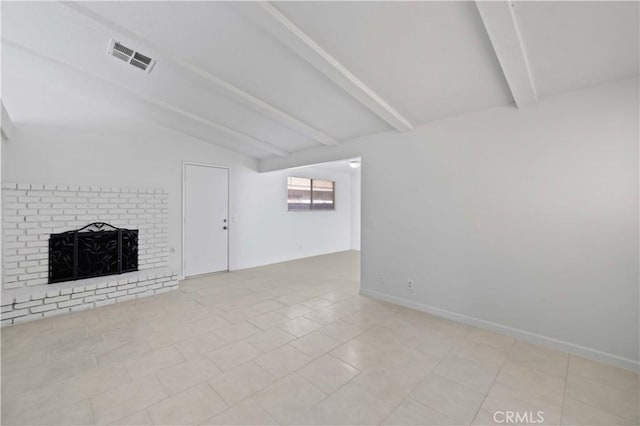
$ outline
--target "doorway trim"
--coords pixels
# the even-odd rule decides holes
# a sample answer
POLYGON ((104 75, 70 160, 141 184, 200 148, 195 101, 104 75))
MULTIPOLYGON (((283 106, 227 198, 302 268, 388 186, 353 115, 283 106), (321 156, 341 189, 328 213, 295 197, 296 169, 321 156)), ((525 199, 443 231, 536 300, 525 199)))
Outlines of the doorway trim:
MULTIPOLYGON (((181 187, 182 209, 181 227, 182 255, 181 280, 186 279, 186 224, 186 174, 187 166, 209 167, 227 170, 227 221, 228 225, 227 242, 227 270, 219 272, 228 272, 230 269, 230 242, 232 229, 230 215, 229 217, 231 200, 230 191, 231 171, 230 167, 196 162, 183 161, 182 168, 182 183, 181 187)), ((199 275, 194 275, 187 278, 189 278, 195 277, 199 275)))

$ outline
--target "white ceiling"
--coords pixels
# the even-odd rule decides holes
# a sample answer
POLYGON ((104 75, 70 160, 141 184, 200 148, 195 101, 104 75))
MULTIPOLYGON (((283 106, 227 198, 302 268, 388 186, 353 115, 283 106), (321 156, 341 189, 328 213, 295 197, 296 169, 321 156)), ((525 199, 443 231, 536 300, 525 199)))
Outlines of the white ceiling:
POLYGON ((638 75, 639 59, 639 2, 633 1, 574 2, 570 1, 535 1, 531 2, 516 2, 515 7, 516 16, 524 40, 534 82, 539 95, 545 96, 560 92, 594 85, 602 82, 611 81, 638 75))
MULTIPOLYGON (((516 90, 508 62, 495 37, 495 23, 480 15, 475 2, 279 2, 270 4, 213 2, 45 2, 2 2, 2 99, 16 126, 50 123, 58 116, 36 107, 50 91, 33 90, 31 86, 44 85, 112 107, 179 132, 259 158, 290 153, 384 131, 400 131, 447 116, 513 103, 516 90), (111 37, 158 60, 150 75, 105 54, 111 37)), ((518 28, 522 55, 529 68, 526 77, 539 97, 638 75, 638 2, 597 2, 518 2, 513 5, 513 22, 497 21, 518 28)), ((61 103, 58 108, 73 108, 61 103)))
POLYGON ((361 162, 361 158, 359 157, 350 158, 341 160, 312 164, 307 166, 303 166, 302 168, 311 167, 319 168, 334 171, 346 173, 350 173, 354 174, 359 172, 362 168, 353 168, 348 164, 352 161, 356 161, 361 162))
POLYGON ((275 5, 309 35, 413 123, 423 123, 447 116, 509 103, 512 99, 474 2, 441 2, 279 2, 275 5))

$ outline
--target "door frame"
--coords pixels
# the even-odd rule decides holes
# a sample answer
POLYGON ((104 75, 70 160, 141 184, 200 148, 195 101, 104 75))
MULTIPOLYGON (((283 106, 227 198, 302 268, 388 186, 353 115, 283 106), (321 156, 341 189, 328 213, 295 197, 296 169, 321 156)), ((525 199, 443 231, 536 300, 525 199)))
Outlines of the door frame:
MULTIPOLYGON (((230 168, 225 166, 214 165, 203 163, 183 161, 182 170, 182 218, 181 222, 182 242, 182 264, 181 279, 196 277, 199 275, 194 275, 187 277, 186 272, 186 191, 186 174, 187 166, 207 167, 227 170, 227 251, 227 270, 217 272, 227 272, 231 269, 229 268, 230 260, 230 246, 231 222, 229 214, 230 210, 230 168)), ((204 276, 209 274, 200 274, 204 276)))

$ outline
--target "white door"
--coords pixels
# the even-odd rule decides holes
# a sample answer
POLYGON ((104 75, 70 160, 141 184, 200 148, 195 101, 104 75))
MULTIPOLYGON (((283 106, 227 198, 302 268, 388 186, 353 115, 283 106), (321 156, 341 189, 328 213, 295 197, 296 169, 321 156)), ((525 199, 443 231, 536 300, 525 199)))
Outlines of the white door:
POLYGON ((191 276, 228 270, 228 169, 196 165, 185 165, 184 179, 185 201, 185 249, 184 257, 185 276, 191 276))

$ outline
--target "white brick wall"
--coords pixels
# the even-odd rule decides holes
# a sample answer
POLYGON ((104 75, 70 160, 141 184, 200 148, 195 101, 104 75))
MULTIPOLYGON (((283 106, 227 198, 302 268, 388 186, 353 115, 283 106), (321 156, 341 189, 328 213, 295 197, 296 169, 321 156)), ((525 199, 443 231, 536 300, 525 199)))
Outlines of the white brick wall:
POLYGON ((157 273, 155 269, 116 275, 45 286, 4 291, 0 307, 1 311, 0 318, 2 326, 10 325, 43 318, 49 316, 98 307, 110 304, 167 292, 178 288, 177 273, 166 270, 157 273))
POLYGON ((105 222, 114 226, 139 230, 139 270, 166 267, 168 260, 168 194, 162 189, 129 189, 86 186, 18 184, 2 183, 3 211, 2 235, 3 243, 3 289, 10 289, 47 285, 48 275, 48 242, 50 233, 58 233, 80 228, 92 222, 105 222))

